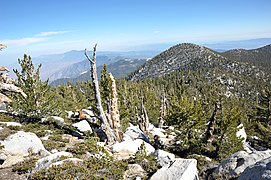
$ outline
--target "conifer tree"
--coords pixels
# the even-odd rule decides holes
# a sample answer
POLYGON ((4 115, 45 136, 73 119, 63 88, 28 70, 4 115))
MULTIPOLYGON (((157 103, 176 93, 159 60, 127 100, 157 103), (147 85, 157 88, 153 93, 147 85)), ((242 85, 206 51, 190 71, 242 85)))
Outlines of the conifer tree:
POLYGON ((256 117, 258 121, 266 126, 270 126, 271 120, 271 92, 267 87, 263 89, 259 96, 259 98, 257 108, 257 117, 256 117))
POLYGON ((110 87, 111 87, 111 82, 109 74, 107 70, 107 68, 106 64, 104 64, 103 69, 101 72, 101 78, 100 82, 101 92, 101 97, 103 100, 103 106, 107 111, 108 114, 110 114, 110 102, 112 91, 110 87))
POLYGON ((40 73, 41 63, 35 71, 34 65, 30 56, 24 55, 24 59, 18 59, 18 62, 21 67, 21 73, 18 69, 14 70, 18 80, 16 85, 21 88, 27 96, 26 99, 18 95, 14 95, 14 99, 12 105, 12 106, 19 114, 24 115, 32 119, 38 118, 49 115, 54 115, 58 113, 56 109, 57 104, 54 100, 54 94, 50 92, 50 87, 48 81, 42 82, 40 78, 40 73))

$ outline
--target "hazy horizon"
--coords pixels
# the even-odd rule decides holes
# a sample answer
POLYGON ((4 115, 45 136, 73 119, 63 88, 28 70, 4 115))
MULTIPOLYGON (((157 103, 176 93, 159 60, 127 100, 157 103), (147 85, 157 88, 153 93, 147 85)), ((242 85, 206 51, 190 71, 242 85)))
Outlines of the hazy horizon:
POLYGON ((175 0, 163 1, 145 1, 141 0, 134 2, 121 0, 111 1, 66 1, 62 0, 56 1, 43 1, 45 2, 31 0, 25 1, 14 0, 1 2, 1 24, 0 43, 6 44, 8 48, 0 52, 0 60, 1 64, 10 64, 17 61, 24 53, 36 57, 40 55, 63 53, 72 50, 82 50, 86 48, 91 49, 94 44, 98 42, 98 51, 120 51, 143 50, 161 50, 166 47, 183 42, 197 43, 202 45, 209 44, 219 44, 227 42, 271 37, 271 24, 269 23, 271 16, 269 9, 271 6, 271 1, 263 0, 256 1, 248 0, 232 1, 234 0, 225 0, 218 3, 214 0, 200 1, 201 0, 191 2, 186 0, 180 1, 175 0))

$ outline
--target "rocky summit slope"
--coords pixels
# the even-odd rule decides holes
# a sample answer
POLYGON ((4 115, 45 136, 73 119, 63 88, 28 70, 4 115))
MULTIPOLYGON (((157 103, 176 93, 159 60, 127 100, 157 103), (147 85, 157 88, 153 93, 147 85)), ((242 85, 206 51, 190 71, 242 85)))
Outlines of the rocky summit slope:
POLYGON ((219 53, 207 48, 206 47, 188 43, 183 43, 172 47, 158 55, 151 60, 146 63, 136 71, 128 77, 131 80, 141 80, 147 78, 152 78, 162 76, 178 70, 188 70, 193 71, 202 70, 206 72, 206 76, 218 75, 214 73, 217 70, 230 73, 244 75, 256 78, 257 79, 265 79, 268 75, 263 71, 257 67, 251 65, 247 63, 242 62, 229 58, 225 57, 219 53), (209 73, 213 72, 213 74, 209 73))
POLYGON ((225 53, 220 53, 224 56, 228 58, 238 60, 242 62, 246 62, 251 63, 257 66, 260 66, 264 68, 271 69, 271 45, 266 45, 266 46, 259 48, 250 50, 240 49, 236 49, 224 52, 225 53))

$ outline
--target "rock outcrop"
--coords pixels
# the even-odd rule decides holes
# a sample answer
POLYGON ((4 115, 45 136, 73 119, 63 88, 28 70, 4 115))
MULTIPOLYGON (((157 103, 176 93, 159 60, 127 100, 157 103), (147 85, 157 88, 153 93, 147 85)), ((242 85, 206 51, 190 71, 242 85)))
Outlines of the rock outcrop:
POLYGON ((0 142, 4 147, 4 152, 9 155, 19 155, 26 156, 30 154, 28 153, 38 153, 41 151, 47 151, 44 147, 41 140, 40 140, 36 134, 30 132, 18 131, 18 132, 7 137, 4 141, 0 142))
POLYGON ((44 147, 41 141, 36 135, 36 134, 30 132, 18 131, 18 132, 7 137, 4 141, 0 141, 0 144, 3 145, 3 149, 0 152, 0 168, 4 168, 11 167, 11 166, 24 161, 25 157, 33 153, 37 153, 41 155, 41 156, 45 156, 51 154, 44 147))
POLYGON ((271 179, 271 157, 268 158, 263 160, 256 163, 256 164, 249 167, 245 169, 245 170, 238 179, 239 180, 249 180, 253 179, 258 180, 267 180, 271 179))
POLYGON ((79 122, 73 124, 72 126, 76 127, 79 131, 83 132, 87 132, 87 130, 90 134, 91 133, 93 132, 91 127, 87 121, 85 120, 83 120, 79 122))
POLYGON ((157 165, 161 167, 168 166, 170 166, 175 160, 175 155, 171 153, 158 149, 158 151, 157 149, 154 153, 155 158, 156 156, 157 161, 157 165))
POLYGON ((198 179, 197 160, 193 159, 184 159, 178 158, 169 166, 165 166, 158 170, 150 179, 151 180, 196 180, 198 179))
POLYGON ((144 141, 149 143, 149 139, 147 135, 142 131, 140 129, 138 126, 133 126, 131 123, 130 126, 129 126, 124 134, 124 135, 123 139, 126 140, 131 140, 140 139, 144 140, 144 141))
POLYGON ((70 157, 74 156, 72 154, 68 152, 62 151, 63 152, 58 152, 45 157, 38 160, 36 163, 35 171, 38 171, 45 168, 49 168, 52 164, 57 162, 60 161, 61 156, 62 157, 70 157))
POLYGON ((128 140, 118 143, 117 143, 113 145, 113 152, 116 158, 119 159, 128 159, 130 156, 135 154, 139 149, 143 142, 146 148, 146 154, 148 155, 152 153, 154 153, 155 150, 153 146, 146 142, 141 139, 137 139, 135 140, 128 140))
POLYGON ((139 164, 129 164, 128 167, 128 171, 127 169, 124 173, 124 178, 125 180, 136 179, 142 179, 146 178, 147 173, 145 171, 139 164))
POLYGON ((254 151, 251 153, 249 153, 245 151, 240 151, 235 153, 226 159, 221 162, 221 163, 216 169, 213 174, 214 178, 218 178, 227 179, 235 178, 239 177, 242 172, 248 167, 255 164, 260 161, 265 159, 271 157, 271 150, 268 150, 264 151, 254 151))

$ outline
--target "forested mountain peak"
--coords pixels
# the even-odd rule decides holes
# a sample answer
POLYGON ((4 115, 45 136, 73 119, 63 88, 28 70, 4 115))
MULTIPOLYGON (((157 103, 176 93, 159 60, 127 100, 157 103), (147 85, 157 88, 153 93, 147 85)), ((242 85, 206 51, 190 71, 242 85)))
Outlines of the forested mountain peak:
POLYGON ((227 51, 223 53, 220 53, 224 56, 231 59, 238 60, 238 61, 250 63, 254 65, 259 66, 263 68, 271 69, 271 44, 264 46, 259 48, 250 50, 240 49, 235 49, 227 51))
POLYGON ((146 63, 129 77, 129 79, 134 80, 157 77, 167 74, 177 70, 190 70, 188 69, 194 70, 202 68, 213 67, 215 62, 223 61, 225 58, 218 53, 205 47, 194 44, 188 43, 182 43, 184 44, 179 44, 172 47, 158 55, 151 60, 146 63))

